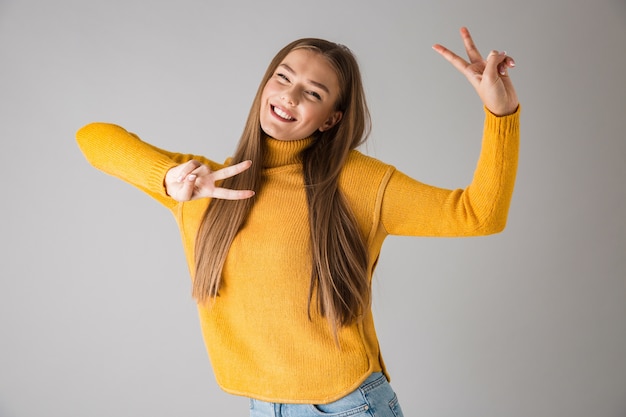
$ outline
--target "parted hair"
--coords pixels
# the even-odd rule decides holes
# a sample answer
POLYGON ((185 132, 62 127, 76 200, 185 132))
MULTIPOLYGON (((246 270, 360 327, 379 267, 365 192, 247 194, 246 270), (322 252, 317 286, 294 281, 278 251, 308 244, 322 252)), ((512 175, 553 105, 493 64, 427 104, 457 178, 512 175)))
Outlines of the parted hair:
MULTIPOLYGON (((258 89, 232 162, 236 163, 246 160, 259 161, 263 160, 265 135, 260 124, 261 97, 264 87, 279 65, 291 51, 298 49, 313 51, 324 57, 335 71, 341 89, 334 109, 342 112, 343 118, 329 130, 313 132, 313 141, 301 154, 309 215, 312 268, 308 304, 309 317, 313 308, 329 321, 335 335, 339 327, 358 321, 371 301, 371 292, 368 277, 368 254, 364 239, 347 202, 339 187, 339 176, 350 152, 365 141, 370 131, 370 116, 365 97, 358 63, 349 49, 342 45, 316 38, 304 38, 288 44, 278 52, 269 65, 258 89)), ((213 199, 207 209, 196 237, 193 297, 200 303, 208 303, 219 294, 223 266, 231 244, 254 205, 254 198, 240 200, 213 199)), ((254 163, 249 169, 240 174, 224 180, 223 187, 258 191, 261 185, 262 163, 254 163)))

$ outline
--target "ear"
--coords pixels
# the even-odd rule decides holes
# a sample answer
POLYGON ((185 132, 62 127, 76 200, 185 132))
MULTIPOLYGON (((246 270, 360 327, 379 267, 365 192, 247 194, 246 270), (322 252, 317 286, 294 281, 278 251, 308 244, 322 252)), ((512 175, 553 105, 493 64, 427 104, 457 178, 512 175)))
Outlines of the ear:
POLYGON ((323 132, 332 128, 338 123, 341 121, 343 114, 341 111, 334 111, 324 123, 320 127, 318 131, 323 132))

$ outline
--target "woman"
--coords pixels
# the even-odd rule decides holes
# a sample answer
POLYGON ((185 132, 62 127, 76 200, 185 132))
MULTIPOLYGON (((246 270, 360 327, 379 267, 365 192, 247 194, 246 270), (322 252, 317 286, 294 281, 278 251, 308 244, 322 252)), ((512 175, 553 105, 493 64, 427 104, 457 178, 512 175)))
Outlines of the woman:
POLYGON ((77 135, 79 144, 91 164, 138 187, 172 210, 180 228, 198 306, 204 338, 218 383, 225 391, 251 398, 251 415, 351 415, 398 416, 402 414, 387 375, 378 344, 371 309, 371 278, 386 235, 441 236, 474 236, 500 232, 505 225, 516 173, 519 135, 519 104, 507 71, 515 64, 506 54, 493 51, 483 60, 466 28, 461 31, 470 63, 438 44, 433 48, 468 77, 483 102, 486 116, 482 150, 473 181, 465 190, 447 190, 422 184, 388 165, 355 150, 369 134, 369 115, 356 59, 345 46, 318 39, 301 39, 287 45, 273 58, 259 87, 234 158, 221 165, 204 157, 171 153, 148 144, 119 126, 97 123, 82 128, 77 135))

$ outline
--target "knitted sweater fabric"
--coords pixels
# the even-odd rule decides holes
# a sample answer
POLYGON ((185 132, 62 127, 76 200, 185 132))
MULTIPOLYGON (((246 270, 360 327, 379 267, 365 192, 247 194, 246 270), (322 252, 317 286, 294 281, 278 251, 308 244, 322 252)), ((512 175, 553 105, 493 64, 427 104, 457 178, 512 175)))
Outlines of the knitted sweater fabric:
MULTIPOLYGON (((226 392, 272 402, 293 403, 329 403, 355 390, 372 372, 386 371, 380 351, 371 310, 365 312, 363 320, 339 329, 337 344, 328 321, 313 309, 309 318, 308 302, 311 268, 310 232, 300 153, 311 140, 281 141, 266 137, 263 165, 263 186, 254 197, 254 205, 243 227, 234 239, 225 262, 220 295, 210 307, 198 305, 201 329, 217 382, 226 392)), ((500 232, 505 226, 516 175, 519 143, 519 112, 498 118, 485 109, 486 114, 481 152, 471 185, 464 189, 448 190, 424 184, 408 177, 393 167, 356 151, 352 151, 340 176, 340 188, 353 212, 369 252, 369 274, 370 282, 384 239, 389 235, 422 236, 477 236, 500 232)), ((179 227, 189 269, 193 276, 195 238, 210 199, 179 202, 168 196, 164 187, 164 176, 169 169, 193 158, 216 170, 226 166, 201 156, 169 152, 152 146, 119 126, 106 123, 92 123, 77 131, 78 143, 88 161, 94 166, 135 186, 154 198, 172 212, 179 227)))

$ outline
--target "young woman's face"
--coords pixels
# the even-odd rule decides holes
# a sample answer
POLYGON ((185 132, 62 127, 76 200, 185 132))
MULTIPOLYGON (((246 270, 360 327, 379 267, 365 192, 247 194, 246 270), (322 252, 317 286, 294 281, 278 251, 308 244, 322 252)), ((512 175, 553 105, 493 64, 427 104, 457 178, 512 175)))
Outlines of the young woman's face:
POLYGON ((310 137, 314 132, 328 130, 341 120, 342 113, 334 109, 340 92, 336 73, 323 56, 316 52, 304 49, 298 49, 289 53, 276 69, 264 88, 261 96, 260 123, 264 132, 275 139, 282 140, 296 140, 310 137))

